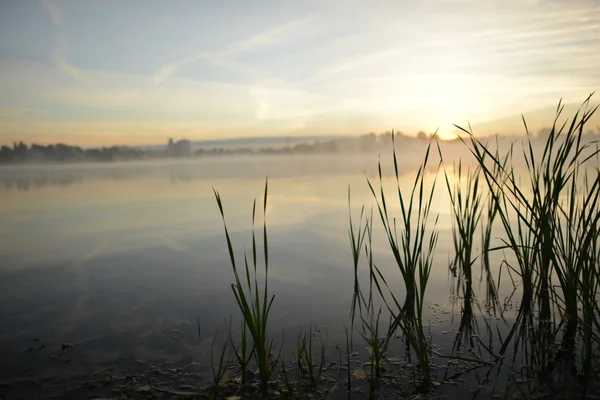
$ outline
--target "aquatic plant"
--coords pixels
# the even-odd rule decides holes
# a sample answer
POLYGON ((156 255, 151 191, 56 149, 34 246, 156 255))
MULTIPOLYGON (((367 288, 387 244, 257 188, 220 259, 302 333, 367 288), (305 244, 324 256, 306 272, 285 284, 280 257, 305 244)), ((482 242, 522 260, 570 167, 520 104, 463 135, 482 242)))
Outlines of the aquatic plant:
MULTIPOLYGON (((395 146, 393 146, 393 158, 398 202, 401 212, 399 224, 394 216, 391 220, 383 184, 383 176, 380 161, 378 165, 379 189, 379 197, 368 177, 367 182, 375 201, 388 242, 406 289, 406 297, 402 306, 398 297, 390 287, 385 276, 375 264, 370 265, 370 274, 373 278, 376 288, 392 317, 387 337, 391 337, 399 328, 416 354, 422 375, 422 388, 427 387, 432 381, 429 353, 430 349, 429 342, 425 336, 422 317, 425 293, 433 261, 433 257, 438 237, 436 216, 432 229, 428 224, 431 206, 436 184, 436 177, 426 192, 425 174, 428 164, 432 141, 430 141, 425 152, 424 161, 418 169, 410 194, 403 194, 400 185, 399 172, 395 146), (398 225, 400 225, 400 238, 398 238, 398 225)), ((441 160, 437 167, 436 176, 441 164, 441 160)), ((396 142, 392 134, 392 144, 396 142)))
MULTIPOLYGON (((597 301, 600 294, 600 170, 598 166, 599 151, 582 138, 584 126, 596 109, 587 110, 588 99, 567 125, 558 123, 563 108, 560 102, 552 128, 543 141, 530 134, 524 119, 526 134, 522 154, 517 154, 514 143, 503 153, 476 138, 470 130, 461 128, 468 136, 461 139, 474 157, 476 165, 468 170, 466 160, 458 162, 453 171, 444 168, 445 185, 450 197, 454 254, 450 267, 459 279, 459 292, 463 296, 461 321, 456 341, 467 341, 472 349, 476 345, 491 355, 491 361, 453 354, 461 348, 455 344, 450 356, 437 353, 437 357, 473 364, 468 370, 491 365, 511 369, 527 379, 515 381, 516 389, 526 395, 541 389, 549 390, 568 373, 587 389, 599 371, 597 361, 600 350, 600 308, 597 301), (497 329, 499 349, 492 345, 492 328, 484 316, 488 345, 479 338, 473 288, 476 271, 472 268, 479 260, 485 281, 486 305, 495 311, 501 309, 498 294, 501 274, 506 273, 522 291, 515 322, 508 334, 497 329), (494 266, 490 255, 497 251, 506 256, 494 266), (512 344, 513 366, 507 365, 504 357, 512 344), (522 155, 524 170, 515 161, 517 155, 522 155), (498 272, 497 282, 491 274, 496 268, 498 272), (590 167, 595 156, 596 168, 590 167)), ((409 356, 416 355, 420 377, 419 391, 425 391, 433 381, 432 348, 423 320, 424 301, 438 238, 437 218, 430 215, 439 170, 445 162, 438 142, 439 160, 431 183, 427 175, 434 138, 429 143, 410 189, 401 188, 395 138, 392 134, 395 187, 391 196, 379 161, 377 183, 366 177, 393 259, 405 289, 405 298, 391 284, 395 277, 375 262, 373 243, 373 209, 369 217, 362 205, 357 220, 352 213, 350 188, 348 192, 349 226, 348 230, 354 279, 349 323, 344 326, 346 338, 345 361, 340 350, 340 369, 346 367, 346 387, 349 393, 352 388, 353 333, 356 316, 360 316, 360 335, 369 353, 369 361, 361 366, 369 386, 369 398, 379 397, 391 340, 399 334, 406 341, 409 356), (360 262, 366 262, 369 286, 359 284, 360 262), (381 320, 382 315, 390 320, 386 327, 381 320)), ((231 286, 243 318, 241 344, 232 348, 243 372, 253 357, 259 369, 260 390, 266 394, 270 377, 278 358, 273 356, 274 346, 267 333, 269 314, 274 298, 268 291, 268 251, 266 221, 262 227, 265 263, 264 284, 260 285, 257 273, 257 241, 255 231, 256 200, 252 212, 252 260, 244 255, 244 267, 237 266, 220 196, 214 191, 223 221, 235 281, 231 286), (253 343, 247 343, 247 332, 253 343)), ((292 381, 284 358, 278 368, 288 397, 318 394, 326 364, 323 340, 319 352, 313 348, 314 332, 301 329, 296 344, 296 379, 292 381)), ((268 183, 265 183, 263 211, 266 211, 268 183)))
POLYGON ((380 332, 380 324, 381 308, 376 312, 370 309, 366 318, 361 315, 362 325, 361 335, 367 346, 370 357, 368 368, 362 367, 365 371, 369 386, 369 400, 379 398, 379 388, 384 368, 383 362, 386 356, 389 343, 392 336, 388 333, 383 336, 380 332))
MULTIPOLYGON (((352 347, 351 343, 352 339, 351 338, 352 333, 349 328, 347 324, 344 324, 346 357, 346 389, 349 394, 352 389, 352 378, 351 365, 352 347)), ((340 356, 340 367, 342 364, 340 356)))
POLYGON ((264 272, 264 283, 261 292, 257 270, 257 262, 258 254, 255 230, 256 198, 253 203, 252 216, 252 268, 245 253, 244 260, 245 285, 242 281, 236 261, 232 243, 225 220, 225 215, 221 198, 218 191, 213 190, 223 222, 230 260, 235 280, 231 287, 244 321, 253 340, 254 356, 258 366, 261 392, 266 394, 268 390, 268 382, 271 376, 272 370, 274 343, 268 336, 268 327, 269 315, 275 296, 268 293, 268 275, 269 265, 268 240, 266 218, 268 187, 268 180, 265 181, 263 208, 264 217, 263 228, 264 272))
POLYGON ((316 391, 319 387, 321 381, 321 377, 325 367, 325 343, 320 335, 319 359, 314 358, 313 338, 316 334, 313 332, 305 330, 301 327, 297 339, 296 353, 298 370, 301 378, 305 378, 308 382, 312 391, 316 391))
POLYGON ((362 296, 359 283, 358 271, 359 263, 365 237, 369 228, 369 223, 371 221, 367 218, 363 226, 364 209, 365 210, 364 204, 361 208, 357 227, 353 224, 351 204, 351 197, 350 186, 348 192, 349 227, 348 233, 351 247, 354 275, 354 290, 352 299, 351 314, 351 323, 350 332, 352 332, 354 324, 357 306, 361 310, 364 302, 362 296))
POLYGON ((232 337, 231 320, 228 325, 229 339, 229 343, 230 343, 239 366, 240 366, 241 380, 242 385, 244 386, 247 384, 248 370, 249 364, 254 354, 254 346, 248 342, 247 327, 245 321, 242 321, 241 326, 241 332, 240 345, 236 346, 232 337))
MULTIPOLYGON (((598 206, 600 179, 597 167, 593 178, 589 179, 589 161, 598 156, 598 149, 592 147, 593 143, 583 141, 584 127, 598 107, 589 108, 590 95, 569 122, 559 123, 564 106, 559 102, 553 124, 540 151, 536 151, 534 138, 530 133, 524 118, 526 137, 522 152, 528 184, 523 184, 514 167, 508 166, 467 130, 462 128, 468 135, 469 148, 483 172, 487 183, 499 206, 498 211, 504 230, 504 249, 509 249, 515 257, 517 265, 506 263, 511 271, 517 272, 521 281, 523 294, 517 322, 503 345, 503 353, 517 329, 521 333, 514 342, 516 347, 523 336, 527 338, 531 357, 527 362, 545 376, 554 368, 557 361, 565 361, 570 368, 574 367, 573 360, 578 324, 582 322, 584 335, 590 338, 597 303, 598 285, 596 280, 598 267, 597 251, 599 211, 598 206), (533 310, 534 300, 537 304, 538 327, 533 326, 533 310), (557 345, 558 327, 563 327, 561 344, 557 345), (552 283, 555 278, 558 284, 552 283)), ((583 339, 583 360, 589 360, 593 351, 591 341, 583 339)), ((589 374, 589 361, 584 361, 584 376, 589 374)))
POLYGON ((214 352, 218 335, 218 329, 215 333, 211 346, 210 358, 211 368, 213 376, 213 389, 218 392, 221 384, 228 369, 230 364, 231 359, 231 355, 229 349, 229 337, 221 347, 219 357, 215 365, 215 361, 214 352))
MULTIPOLYGON (((485 206, 486 213, 482 215, 481 224, 482 224, 481 235, 481 276, 480 281, 485 278, 486 306, 496 314, 496 312, 501 312, 500 302, 498 296, 498 285, 500 285, 502 269, 498 268, 498 277, 495 283, 490 260, 490 254, 493 250, 492 247, 492 234, 495 221, 499 211, 499 206, 497 200, 501 194, 501 188, 496 187, 494 193, 488 193, 485 206)), ((495 158, 501 161, 500 164, 491 166, 494 176, 498 176, 501 169, 506 168, 509 159, 510 153, 508 153, 501 159, 499 152, 498 138, 496 135, 496 143, 495 158)))
POLYGON ((289 374, 289 370, 286 361, 285 352, 282 348, 281 361, 279 371, 280 375, 283 380, 283 389, 288 398, 292 398, 295 392, 295 382, 290 379, 289 374))
MULTIPOLYGON (((452 233, 455 256, 450 266, 454 276, 459 275, 458 284, 462 286, 462 295, 467 298, 471 297, 473 293, 472 287, 473 279, 472 269, 477 257, 475 253, 475 236, 482 216, 483 206, 483 195, 480 189, 480 173, 479 168, 465 171, 466 178, 464 178, 462 161, 458 162, 458 167, 454 166, 453 177, 454 184, 452 187, 448 173, 447 168, 443 169, 447 189, 449 194, 452 214, 452 233), (462 179, 466 179, 466 185, 463 189, 465 183, 462 179)), ((443 164, 443 156, 438 143, 438 150, 443 164)))

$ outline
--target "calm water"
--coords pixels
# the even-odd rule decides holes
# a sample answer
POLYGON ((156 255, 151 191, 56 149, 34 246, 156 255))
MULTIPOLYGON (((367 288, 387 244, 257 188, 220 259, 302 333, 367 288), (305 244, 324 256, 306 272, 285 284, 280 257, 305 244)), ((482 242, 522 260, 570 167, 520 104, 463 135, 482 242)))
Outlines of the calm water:
MULTIPOLYGON (((356 219, 361 205, 374 205, 364 176, 376 173, 376 156, 341 156, 220 158, 184 161, 158 161, 123 164, 13 167, 0 168, 0 381, 14 397, 53 392, 48 387, 109 371, 133 371, 157 365, 202 365, 206 384, 210 378, 207 350, 217 329, 224 335, 226 318, 238 316, 230 285, 232 278, 221 221, 212 188, 218 189, 223 197, 228 225, 237 250, 249 249, 252 200, 262 194, 265 175, 269 175, 269 205, 267 213, 271 256, 270 287, 276 298, 270 327, 273 335, 293 342, 299 325, 327 331, 328 352, 337 360, 336 344, 343 344, 343 325, 349 314, 353 283, 353 269, 348 237, 348 215, 347 192, 351 185, 353 210, 356 219)), ((453 300, 447 268, 451 245, 449 207, 444 186, 439 186, 432 213, 439 213, 440 238, 434 268, 427 291, 426 317, 440 352, 449 354, 461 309, 453 300)), ((379 223, 374 230, 375 260, 383 270, 393 272, 395 268, 379 223)), ((411 185, 415 174, 406 158, 402 185, 411 185)), ((460 397, 462 388, 448 391, 460 397)))

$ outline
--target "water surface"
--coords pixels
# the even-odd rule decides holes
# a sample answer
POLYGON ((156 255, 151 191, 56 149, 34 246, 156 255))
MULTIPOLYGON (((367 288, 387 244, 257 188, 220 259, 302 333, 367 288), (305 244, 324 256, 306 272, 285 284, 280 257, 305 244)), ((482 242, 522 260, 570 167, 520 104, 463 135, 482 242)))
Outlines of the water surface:
MULTIPOLYGON (((343 323, 348 321, 353 285, 353 270, 348 234, 348 187, 352 194, 352 211, 356 219, 363 204, 369 209, 374 203, 364 175, 374 178, 377 160, 372 154, 219 158, 175 161, 147 161, 122 164, 92 164, 7 167, 0 169, 0 354, 0 378, 15 397, 49 393, 49 388, 108 371, 136 371, 156 365, 184 366, 195 362, 205 369, 197 385, 206 384, 210 378, 207 352, 217 329, 223 339, 227 319, 239 320, 230 285, 232 277, 220 215, 214 198, 213 187, 223 196, 227 221, 239 258, 250 245, 252 199, 262 196, 265 176, 269 175, 269 199, 267 213, 270 254, 270 289, 276 296, 270 328, 273 335, 292 343, 300 326, 326 332, 328 353, 336 357, 335 344, 343 345, 343 323)), ((452 293, 448 270, 451 245, 449 205, 444 186, 439 186, 431 214, 439 215, 440 238, 433 271, 427 290, 426 318, 440 351, 450 353, 461 310, 452 293)), ((403 289, 379 223, 375 225, 373 247, 378 265, 392 276, 401 299, 403 289)), ((415 169, 407 158, 402 167, 401 187, 411 186, 415 169)), ((384 184, 393 185, 395 181, 390 174, 384 184)), ((384 160, 384 168, 389 171, 390 164, 384 160)))

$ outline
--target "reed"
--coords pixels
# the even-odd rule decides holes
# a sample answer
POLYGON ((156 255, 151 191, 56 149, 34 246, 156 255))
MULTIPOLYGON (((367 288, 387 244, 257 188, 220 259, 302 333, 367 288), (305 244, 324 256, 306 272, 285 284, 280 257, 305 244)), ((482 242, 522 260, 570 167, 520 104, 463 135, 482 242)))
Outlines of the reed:
MULTIPOLYGON (((492 356, 493 361, 474 360, 466 357, 437 355, 441 357, 517 370, 529 379, 527 383, 553 388, 558 376, 567 371, 588 389, 600 371, 597 362, 600 346, 600 185, 599 150, 583 139, 584 127, 598 107, 589 109, 589 97, 570 121, 559 123, 563 107, 559 102, 552 128, 543 141, 531 135, 523 117, 526 135, 521 153, 512 144, 504 153, 477 139, 469 129, 459 128, 468 135, 461 139, 475 159, 476 166, 469 170, 461 160, 454 167, 452 177, 449 169, 444 168, 445 185, 450 197, 454 254, 450 268, 457 276, 463 300, 463 310, 457 342, 466 335, 472 348, 476 342, 492 356), (492 330, 487 321, 489 345, 478 338, 473 282, 477 261, 485 278, 486 304, 495 311, 501 309, 498 294, 501 274, 506 273, 522 291, 515 323, 507 334, 498 332, 499 351, 492 344, 492 330), (520 356, 521 366, 505 364, 505 355, 513 345, 514 365, 520 356), (506 256, 495 267, 490 256, 499 251, 506 256), (491 271, 497 267, 499 276, 496 283, 491 271), (523 161, 524 169, 515 162, 518 156, 523 161)), ((355 319, 360 316, 359 332, 369 351, 369 362, 363 365, 369 383, 369 398, 378 398, 391 339, 401 334, 411 355, 416 355, 420 377, 419 391, 427 390, 433 381, 432 350, 423 320, 425 298, 438 239, 437 218, 431 211, 438 174, 445 162, 438 142, 439 161, 432 183, 426 173, 431 167, 431 140, 409 190, 401 188, 395 137, 392 133, 394 186, 391 195, 379 160, 377 181, 366 178, 393 262, 391 271, 397 270, 405 291, 400 293, 391 283, 396 277, 375 262, 373 208, 369 216, 362 205, 357 219, 352 213, 350 188, 348 192, 349 232, 354 280, 349 324, 344 326, 346 338, 347 391, 352 391, 351 360, 355 319), (368 286, 359 284, 361 262, 368 268, 368 286), (387 325, 380 319, 390 317, 387 325)), ((242 370, 243 383, 252 358, 258 366, 261 392, 268 395, 268 383, 278 358, 274 356, 274 345, 268 334, 269 315, 275 297, 268 290, 269 257, 266 219, 263 225, 264 278, 259 278, 257 237, 255 227, 256 199, 252 210, 252 258, 244 255, 243 266, 237 264, 221 198, 215 189, 215 196, 222 218, 234 279, 232 290, 243 318, 240 345, 231 347, 242 370)), ((296 345, 297 378, 291 382, 284 360, 279 369, 289 396, 305 396, 305 389, 317 395, 326 363, 324 342, 316 351, 313 332, 301 328, 296 345)), ((215 388, 220 382, 228 361, 223 351, 213 369, 215 388)), ((268 186, 265 182, 263 210, 266 214, 268 186)), ((533 385, 524 391, 525 395, 535 392, 533 385)))
MULTIPOLYGON (((383 186, 383 176, 380 161, 378 166, 379 188, 379 196, 368 178, 368 184, 376 203, 387 240, 406 289, 406 297, 402 306, 398 297, 390 287, 385 276, 373 262, 370 266, 370 273, 378 292, 393 318, 386 336, 391 338, 399 328, 417 356, 422 376, 421 388, 427 388, 432 381, 429 342, 425 336, 422 315, 426 289, 433 262, 433 257, 438 237, 436 215, 432 229, 429 225, 429 217, 436 184, 436 178, 427 191, 425 181, 425 172, 428 164, 431 147, 431 141, 427 147, 422 165, 418 169, 410 194, 403 193, 400 186, 399 172, 395 147, 393 147, 393 159, 396 184, 396 193, 401 213, 399 218, 390 217, 386 195, 383 186), (401 230, 398 238, 398 224, 401 230)), ((441 160, 437 166, 436 177, 441 164, 441 160)), ((392 141, 395 145, 395 138, 392 134, 392 141)))
MULTIPOLYGON (((352 374, 351 367, 352 345, 352 333, 349 328, 347 324, 344 324, 345 337, 346 349, 346 388, 348 393, 350 393, 352 389, 352 374)), ((341 364, 341 358, 340 360, 340 366, 341 364)))
POLYGON ((228 250, 235 281, 231 286, 234 295, 245 324, 253 340, 254 356, 259 371, 260 389, 263 394, 268 394, 268 383, 272 373, 273 354, 274 344, 268 335, 268 327, 269 315, 275 296, 269 295, 268 288, 269 255, 266 216, 268 189, 268 180, 266 180, 264 190, 263 212, 264 216, 263 229, 264 273, 264 282, 261 289, 257 272, 257 262, 258 254, 255 230, 256 200, 254 200, 252 212, 252 254, 251 265, 244 253, 244 266, 242 270, 244 277, 240 278, 240 273, 234 252, 232 242, 227 227, 223 205, 218 191, 214 190, 215 197, 222 217, 228 250))
POLYGON ((380 332, 380 324, 381 308, 375 314, 371 308, 366 319, 361 316, 362 324, 361 336, 367 345, 367 349, 370 355, 370 359, 368 366, 365 370, 369 386, 369 399, 372 400, 379 398, 379 388, 382 377, 382 373, 384 369, 383 361, 386 356, 389 343, 392 336, 388 334, 384 335, 380 332))
MULTIPOLYGON (((494 193, 488 193, 486 201, 485 213, 482 218, 481 241, 481 268, 482 272, 480 282, 485 276, 486 306, 493 311, 494 315, 498 312, 501 312, 501 308, 498 293, 498 285, 500 284, 502 268, 498 269, 498 276, 497 283, 494 282, 494 278, 492 274, 492 268, 490 260, 490 255, 492 251, 492 236, 494 224, 499 212, 499 205, 497 201, 501 194, 500 189, 496 187, 494 193)), ((496 149, 494 153, 495 157, 501 163, 492 166, 492 172, 495 176, 499 176, 500 170, 506 168, 510 154, 508 153, 502 158, 499 152, 498 138, 496 135, 496 149)))
POLYGON ((320 385, 321 379, 325 366, 325 343, 320 335, 319 356, 317 360, 314 355, 313 338, 315 333, 311 332, 308 332, 301 327, 299 334, 297 344, 297 363, 299 372, 308 382, 312 391, 317 391, 320 385))
POLYGON ((362 298, 362 294, 360 289, 358 272, 360 257, 367 232, 369 228, 369 219, 364 220, 365 215, 364 212, 365 209, 364 204, 361 208, 357 227, 354 225, 352 217, 351 198, 350 186, 348 192, 349 227, 348 234, 351 247, 354 273, 354 290, 352 299, 351 314, 350 323, 351 321, 350 331, 352 332, 354 325, 357 307, 361 311, 364 302, 362 298))
MULTIPOLYGON (((475 252, 475 237, 482 217, 483 207, 483 196, 480 183, 480 169, 467 170, 463 169, 462 161, 459 161, 458 167, 454 166, 453 175, 453 186, 450 182, 447 169, 444 167, 444 177, 449 195, 452 214, 452 233, 455 256, 450 266, 451 270, 455 277, 458 275, 458 283, 462 289, 462 295, 466 298, 471 298, 473 294, 472 284, 473 280, 473 273, 472 269, 477 259, 475 252)), ((443 157, 438 144, 438 150, 443 164, 443 157)))
POLYGON ((236 359, 240 368, 242 386, 248 385, 248 368, 251 360, 254 354, 254 346, 248 341, 247 328, 246 323, 242 320, 241 329, 240 345, 236 346, 232 338, 231 320, 228 325, 229 339, 229 343, 230 343, 236 359))
POLYGON ((218 329, 214 335, 211 347, 210 359, 213 376, 213 390, 219 392, 221 383, 222 383, 231 361, 231 354, 229 350, 229 340, 228 338, 221 347, 219 357, 215 364, 215 357, 214 353, 216 345, 218 334, 218 329))
POLYGON ((540 367, 545 373, 559 361, 564 361, 572 368, 578 325, 582 324, 583 375, 589 377, 592 354, 597 351, 592 342, 594 320, 597 316, 598 274, 597 243, 600 216, 598 202, 600 191, 600 177, 597 166, 590 176, 590 160, 598 156, 598 148, 583 140, 584 126, 598 109, 589 107, 590 95, 570 120, 559 123, 564 106, 559 102, 552 127, 540 150, 536 152, 536 139, 531 135, 523 117, 526 134, 522 154, 526 184, 522 183, 518 172, 490 150, 467 130, 462 128, 468 135, 469 147, 483 173, 496 202, 504 233, 504 245, 498 248, 510 250, 517 263, 512 265, 506 262, 510 271, 518 273, 522 286, 523 295, 516 323, 502 348, 502 353, 518 329, 521 333, 514 342, 516 347, 523 336, 528 337, 531 358, 526 362, 540 367), (537 310, 538 327, 533 327, 533 307, 537 310), (557 343, 559 327, 563 329, 561 344, 557 343))

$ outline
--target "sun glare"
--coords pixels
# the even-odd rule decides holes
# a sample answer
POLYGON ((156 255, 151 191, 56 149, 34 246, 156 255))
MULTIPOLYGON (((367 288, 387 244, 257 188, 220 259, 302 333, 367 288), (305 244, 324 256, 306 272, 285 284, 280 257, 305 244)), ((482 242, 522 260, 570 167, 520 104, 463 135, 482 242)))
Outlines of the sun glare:
POLYGON ((441 140, 446 141, 448 141, 453 140, 458 138, 458 136, 456 133, 452 132, 449 130, 439 130, 438 132, 438 136, 441 140))

